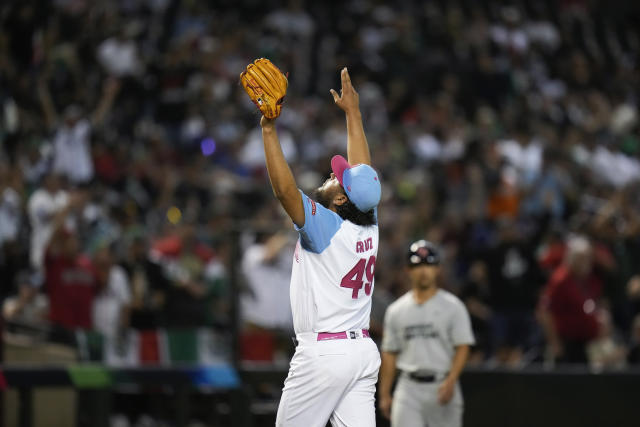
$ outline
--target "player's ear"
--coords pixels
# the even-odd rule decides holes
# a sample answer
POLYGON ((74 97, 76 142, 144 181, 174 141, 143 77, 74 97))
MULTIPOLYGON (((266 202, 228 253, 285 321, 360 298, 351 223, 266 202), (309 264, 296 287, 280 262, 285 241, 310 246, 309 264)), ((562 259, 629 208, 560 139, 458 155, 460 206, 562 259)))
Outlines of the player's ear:
POLYGON ((344 193, 340 193, 335 195, 333 199, 333 204, 339 206, 347 202, 348 198, 347 197, 344 193))

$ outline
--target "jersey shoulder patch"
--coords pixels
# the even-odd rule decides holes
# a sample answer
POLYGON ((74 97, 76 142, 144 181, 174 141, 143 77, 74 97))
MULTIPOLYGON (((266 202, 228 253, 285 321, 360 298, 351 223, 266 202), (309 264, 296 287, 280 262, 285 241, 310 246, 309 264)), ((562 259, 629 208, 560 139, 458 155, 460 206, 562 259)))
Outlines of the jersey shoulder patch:
POLYGON ((312 216, 315 216, 317 208, 316 207, 316 203, 311 198, 307 197, 308 200, 311 205, 311 212, 312 216))

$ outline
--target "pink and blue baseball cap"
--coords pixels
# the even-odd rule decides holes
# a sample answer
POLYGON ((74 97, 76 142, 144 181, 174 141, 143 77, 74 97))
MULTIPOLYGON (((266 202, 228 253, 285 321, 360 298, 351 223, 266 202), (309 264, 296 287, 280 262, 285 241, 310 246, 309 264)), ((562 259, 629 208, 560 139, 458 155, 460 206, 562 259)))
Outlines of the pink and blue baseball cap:
POLYGON ((377 206, 381 197, 381 188, 380 181, 376 172, 371 166, 364 164, 350 165, 344 157, 336 154, 331 160, 331 167, 333 172, 345 191, 346 195, 360 211, 367 212, 377 206))

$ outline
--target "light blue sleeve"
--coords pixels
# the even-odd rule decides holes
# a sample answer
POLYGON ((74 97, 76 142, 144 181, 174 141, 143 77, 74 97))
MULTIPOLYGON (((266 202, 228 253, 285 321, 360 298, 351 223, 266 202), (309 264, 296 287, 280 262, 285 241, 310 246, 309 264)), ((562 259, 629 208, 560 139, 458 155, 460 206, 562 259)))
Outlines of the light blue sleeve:
POLYGON ((300 191, 301 192, 305 214, 305 222, 303 227, 299 228, 294 224, 295 229, 299 232, 301 240, 301 244, 304 249, 316 253, 321 253, 329 244, 332 238, 339 229, 343 220, 339 215, 316 202, 300 191))

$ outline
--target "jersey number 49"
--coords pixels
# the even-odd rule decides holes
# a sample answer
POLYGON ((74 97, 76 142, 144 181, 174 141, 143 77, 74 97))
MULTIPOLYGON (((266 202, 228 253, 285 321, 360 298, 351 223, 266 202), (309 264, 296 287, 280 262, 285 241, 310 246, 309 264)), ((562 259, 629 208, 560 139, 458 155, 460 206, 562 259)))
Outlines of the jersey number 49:
POLYGON ((352 289, 352 298, 356 300, 359 296, 359 290, 364 286, 364 291, 367 296, 371 295, 371 290, 374 277, 374 273, 376 258, 373 254, 369 259, 361 258, 358 262, 341 280, 340 286, 343 287, 352 289), (363 278, 366 274, 366 284, 363 279, 363 278))

